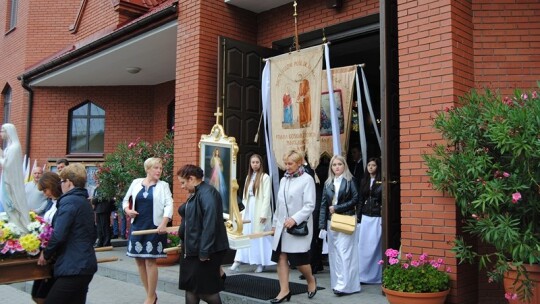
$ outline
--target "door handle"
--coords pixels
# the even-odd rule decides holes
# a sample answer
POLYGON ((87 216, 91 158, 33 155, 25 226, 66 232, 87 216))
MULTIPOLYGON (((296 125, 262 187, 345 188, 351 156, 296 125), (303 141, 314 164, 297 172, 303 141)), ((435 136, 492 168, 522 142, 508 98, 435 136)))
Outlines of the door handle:
POLYGON ((391 184, 398 184, 399 182, 399 180, 392 180, 388 182, 391 184))

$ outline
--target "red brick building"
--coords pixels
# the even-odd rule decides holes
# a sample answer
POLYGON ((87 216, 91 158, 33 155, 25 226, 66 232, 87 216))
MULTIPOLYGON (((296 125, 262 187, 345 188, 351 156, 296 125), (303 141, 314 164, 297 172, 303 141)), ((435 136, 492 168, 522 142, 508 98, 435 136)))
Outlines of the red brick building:
MULTIPOLYGON (((240 142, 239 179, 247 151, 256 151, 262 144, 252 142, 261 109, 257 83, 263 63, 259 58, 288 51, 293 43, 294 25, 292 0, 245 1, 239 0, 104 0, 28 1, 7 0, 0 6, 0 20, 5 34, 0 40, 0 82, 3 122, 13 122, 17 127, 24 151, 41 163, 64 157, 81 160, 99 160, 120 142, 140 138, 153 141, 161 138, 170 127, 175 126, 175 166, 198 162, 198 142, 202 134, 207 134, 214 123, 217 102, 223 105, 225 132, 240 142)), ((421 155, 429 144, 442 139, 432 128, 430 117, 434 112, 451 106, 470 88, 492 87, 509 94, 514 88, 533 88, 540 77, 540 3, 536 0, 419 1, 412 0, 297 0, 299 43, 303 47, 322 43, 324 36, 330 43, 332 67, 364 63, 370 89, 381 123, 384 145, 382 153, 385 192, 385 240, 387 244, 401 243, 404 250, 444 257, 453 270, 450 303, 500 303, 504 293, 496 286, 487 285, 485 276, 478 274, 477 266, 459 265, 448 244, 460 232, 459 219, 453 200, 430 188, 421 155)), ((175 202, 182 202, 186 194, 175 191, 175 202)))

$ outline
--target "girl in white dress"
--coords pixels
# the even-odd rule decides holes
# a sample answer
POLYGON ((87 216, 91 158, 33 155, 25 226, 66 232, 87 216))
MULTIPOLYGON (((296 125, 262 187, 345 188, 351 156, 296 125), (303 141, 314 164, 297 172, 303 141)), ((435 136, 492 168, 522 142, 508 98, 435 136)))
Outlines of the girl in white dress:
MULTIPOLYGON (((326 231, 330 226, 331 217, 334 213, 353 216, 356 220, 356 214, 355 209, 358 203, 358 192, 356 187, 356 183, 353 176, 349 170, 344 157, 340 155, 336 155, 331 158, 328 177, 323 189, 321 204, 319 222, 319 228, 326 231)), ((339 296, 360 292, 361 288, 360 285, 358 267, 358 238, 356 234, 347 234, 329 229, 327 232, 328 240, 328 255, 330 271, 330 281, 333 293, 339 296)))
POLYGON ((380 160, 377 158, 370 158, 367 164, 366 171, 360 185, 360 202, 361 222, 359 225, 358 237, 360 282, 363 283, 381 283, 382 273, 382 267, 376 263, 382 259, 382 221, 381 217, 382 201, 382 191, 380 167, 380 160))
MULTIPOLYGON (((250 220, 252 223, 246 223, 243 230, 244 234, 249 234, 267 231, 271 230, 271 216, 272 212, 270 204, 270 180, 269 175, 265 173, 262 167, 262 156, 255 154, 250 157, 250 164, 244 187, 243 197, 242 202, 246 208, 243 216, 250 220)), ((241 263, 257 265, 255 272, 263 272, 264 266, 275 265, 271 260, 272 246, 272 236, 265 236, 263 237, 251 239, 251 245, 250 247, 237 250, 234 263, 230 269, 237 270, 241 263)))

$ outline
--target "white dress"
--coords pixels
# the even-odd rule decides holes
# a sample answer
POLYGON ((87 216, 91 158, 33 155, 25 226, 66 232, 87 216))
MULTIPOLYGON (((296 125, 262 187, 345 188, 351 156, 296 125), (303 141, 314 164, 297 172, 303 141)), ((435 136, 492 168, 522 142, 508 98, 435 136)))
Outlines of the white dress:
MULTIPOLYGON (((328 242, 328 257, 330 272, 331 286, 334 290, 345 293, 355 293, 361 291, 359 276, 359 268, 353 266, 358 264, 358 245, 357 229, 350 235, 330 229, 327 232, 328 242)), ((348 182, 340 177, 334 179, 334 193, 338 193, 342 182, 348 182)), ((332 205, 337 205, 337 194, 332 198, 332 205)), ((331 227, 331 221, 328 220, 327 227, 331 227)))
MULTIPOLYGON (((260 265, 264 266, 275 265, 275 263, 271 261, 272 247, 272 236, 263 236, 265 237, 255 238, 250 240, 250 247, 237 250, 234 260, 238 262, 254 265, 260 265)), ((260 222, 260 217, 257 211, 256 204, 259 203, 253 191, 253 185, 256 174, 254 172, 250 180, 248 191, 248 198, 246 208, 244 211, 244 217, 247 217, 251 222, 243 225, 243 234, 249 234, 259 232, 262 232, 252 228, 257 225, 250 224, 260 222)), ((262 227, 262 231, 267 231, 271 230, 271 218, 267 216, 265 224, 262 227)), ((264 191, 264 187, 269 185, 264 185, 261 182, 260 191, 264 191)), ((269 210, 266 214, 272 214, 269 210)))
MULTIPOLYGON (((381 283, 382 275, 382 268, 378 263, 382 258, 382 218, 378 216, 371 217, 371 216, 362 215, 361 223, 357 225, 359 260, 359 277, 361 283, 368 283, 377 284, 381 283)), ((373 184, 373 180, 372 178, 371 184, 373 184)))

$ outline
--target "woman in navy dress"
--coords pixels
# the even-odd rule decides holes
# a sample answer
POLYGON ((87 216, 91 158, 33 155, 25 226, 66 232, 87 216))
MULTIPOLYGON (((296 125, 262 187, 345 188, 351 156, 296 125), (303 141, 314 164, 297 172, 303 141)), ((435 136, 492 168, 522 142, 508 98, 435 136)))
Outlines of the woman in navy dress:
POLYGON ((160 180, 162 172, 162 161, 158 158, 149 158, 144 163, 145 170, 148 175, 144 178, 140 178, 133 181, 124 198, 123 203, 123 208, 127 216, 131 218, 131 232, 140 230, 155 229, 159 230, 157 234, 139 235, 129 235, 127 256, 135 258, 141 280, 147 293, 144 304, 148 304, 157 303, 157 298, 156 289, 158 278, 158 270, 156 262, 156 258, 166 257, 164 250, 167 240, 166 230, 167 224, 172 219, 173 205, 172 195, 168 183, 160 180))

